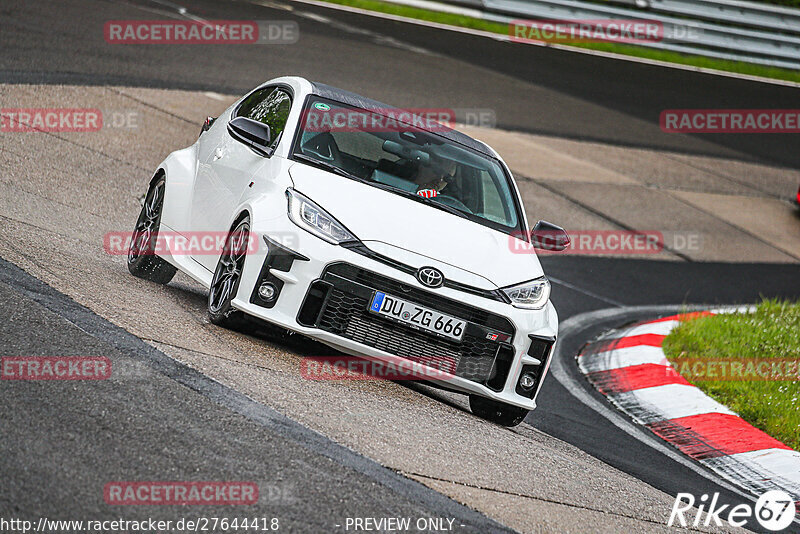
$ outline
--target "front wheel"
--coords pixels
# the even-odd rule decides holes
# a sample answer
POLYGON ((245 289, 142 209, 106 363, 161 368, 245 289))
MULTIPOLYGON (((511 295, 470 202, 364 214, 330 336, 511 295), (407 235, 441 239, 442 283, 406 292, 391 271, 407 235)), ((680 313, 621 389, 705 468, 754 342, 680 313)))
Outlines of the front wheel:
POLYGON ((513 427, 519 425, 525 418, 530 411, 526 409, 514 406, 476 395, 469 395, 470 408, 473 414, 479 417, 500 425, 508 427, 513 427))
POLYGON ((225 245, 215 270, 208 296, 208 312, 210 321, 214 324, 229 328, 237 328, 242 326, 244 322, 244 314, 240 311, 235 310, 231 304, 239 288, 250 236, 250 226, 248 218, 244 218, 237 225, 235 229, 228 234, 225 245))

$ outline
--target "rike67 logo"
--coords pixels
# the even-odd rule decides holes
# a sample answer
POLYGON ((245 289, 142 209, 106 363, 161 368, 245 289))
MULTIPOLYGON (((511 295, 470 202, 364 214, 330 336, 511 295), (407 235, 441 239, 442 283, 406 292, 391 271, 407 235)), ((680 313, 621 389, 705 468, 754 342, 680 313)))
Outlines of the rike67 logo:
POLYGON ((692 523, 693 527, 716 525, 722 527, 724 521, 734 527, 755 526, 753 519, 764 529, 777 532, 785 529, 791 525, 796 515, 796 503, 790 494, 781 490, 773 490, 762 494, 756 502, 754 507, 749 504, 739 504, 731 508, 728 504, 718 505, 719 493, 714 493, 709 501, 709 495, 705 494, 697 501, 691 493, 678 493, 674 502, 667 526, 675 526, 688 527, 690 520, 687 516, 694 512, 691 508, 697 504, 697 513, 692 523))

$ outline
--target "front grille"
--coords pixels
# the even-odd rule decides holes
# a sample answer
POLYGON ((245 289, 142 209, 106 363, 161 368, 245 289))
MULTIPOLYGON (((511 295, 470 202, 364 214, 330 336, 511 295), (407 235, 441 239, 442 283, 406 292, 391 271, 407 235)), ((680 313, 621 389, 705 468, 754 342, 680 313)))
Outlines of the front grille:
POLYGON ((509 368, 505 361, 511 348, 508 344, 486 339, 487 333, 498 332, 506 334, 508 340, 513 339, 514 328, 507 319, 407 286, 383 276, 348 264, 338 263, 328 267, 321 277, 329 286, 329 292, 316 321, 316 326, 321 329, 397 356, 422 363, 438 369, 455 370, 454 375, 484 384, 496 390, 503 388, 509 368), (438 337, 377 316, 368 311, 369 300, 376 289, 390 293, 420 304, 470 321, 461 341, 438 337), (498 360, 498 352, 504 355, 498 360))
POLYGON ((433 293, 406 285, 391 278, 345 263, 334 263, 326 269, 325 274, 330 273, 366 286, 373 289, 377 289, 414 302, 421 305, 433 308, 443 313, 459 317, 492 330, 509 334, 513 334, 515 328, 507 318, 490 313, 441 296, 433 293))
MULTIPOLYGON (((418 269, 411 266, 382 255, 370 249, 359 241, 351 241, 340 244, 344 247, 352 251, 382 263, 407 274, 415 275, 418 269)), ((511 303, 508 298, 501 290, 488 290, 475 287, 445 279, 443 286, 449 288, 505 303, 511 303)))

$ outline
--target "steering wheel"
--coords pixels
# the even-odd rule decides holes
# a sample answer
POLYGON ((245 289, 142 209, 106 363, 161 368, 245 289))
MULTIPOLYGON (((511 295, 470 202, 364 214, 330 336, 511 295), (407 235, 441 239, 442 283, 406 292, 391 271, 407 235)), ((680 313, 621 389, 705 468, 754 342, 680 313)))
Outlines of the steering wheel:
POLYGON ((473 211, 468 208, 465 204, 456 198, 445 194, 440 194, 435 197, 432 200, 440 202, 443 204, 450 206, 470 214, 473 214, 473 211))
POLYGON ((333 136, 328 132, 322 132, 309 139, 301 147, 302 151, 310 153, 324 161, 331 163, 341 163, 342 159, 341 153, 333 136))

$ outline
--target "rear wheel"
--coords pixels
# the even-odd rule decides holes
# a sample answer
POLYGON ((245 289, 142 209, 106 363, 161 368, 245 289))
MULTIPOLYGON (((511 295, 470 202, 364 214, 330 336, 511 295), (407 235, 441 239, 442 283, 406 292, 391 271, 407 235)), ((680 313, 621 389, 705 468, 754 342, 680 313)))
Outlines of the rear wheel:
POLYGON ((250 227, 249 218, 244 217, 228 235, 214 274, 208 296, 208 311, 210 321, 214 324, 229 328, 239 328, 245 324, 245 314, 234 309, 231 304, 239 288, 249 241, 250 227))
POLYGON ((474 415, 503 426, 510 427, 516 426, 521 423, 530 411, 526 409, 514 406, 476 395, 469 395, 470 409, 474 415))
POLYGON ((130 272, 135 276, 161 284, 167 284, 177 272, 176 268, 155 254, 163 207, 165 188, 165 178, 162 174, 149 188, 133 232, 127 258, 127 265, 130 272))

